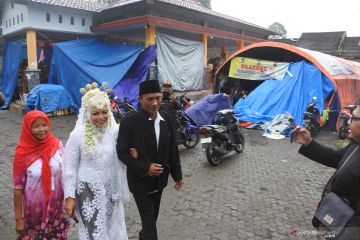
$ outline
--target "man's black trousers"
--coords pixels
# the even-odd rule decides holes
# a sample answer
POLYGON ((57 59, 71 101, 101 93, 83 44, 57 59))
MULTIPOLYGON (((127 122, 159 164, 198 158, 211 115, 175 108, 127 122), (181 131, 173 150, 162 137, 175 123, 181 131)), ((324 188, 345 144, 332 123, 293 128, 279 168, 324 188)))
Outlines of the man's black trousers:
POLYGON ((156 222, 158 217, 162 192, 160 189, 158 192, 147 194, 133 195, 140 215, 142 224, 142 229, 139 234, 139 240, 158 240, 157 233, 156 222))

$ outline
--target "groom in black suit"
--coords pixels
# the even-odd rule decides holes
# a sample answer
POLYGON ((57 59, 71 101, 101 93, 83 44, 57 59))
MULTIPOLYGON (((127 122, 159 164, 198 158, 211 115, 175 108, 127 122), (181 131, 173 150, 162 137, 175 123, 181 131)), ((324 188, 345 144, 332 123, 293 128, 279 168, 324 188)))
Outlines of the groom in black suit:
POLYGON ((157 234, 156 223, 159 211, 162 192, 167 185, 169 172, 175 182, 175 187, 178 191, 182 186, 182 175, 179 155, 175 131, 170 118, 166 113, 159 111, 162 100, 162 94, 160 90, 159 82, 155 80, 140 83, 139 96, 139 101, 141 105, 141 109, 134 113, 127 116, 121 121, 117 143, 117 150, 119 158, 127 165, 127 175, 129 188, 133 195, 140 214, 142 225, 142 229, 139 234, 139 239, 146 240, 158 240, 157 234), (131 157, 129 150, 133 148, 137 150, 137 158, 131 157))

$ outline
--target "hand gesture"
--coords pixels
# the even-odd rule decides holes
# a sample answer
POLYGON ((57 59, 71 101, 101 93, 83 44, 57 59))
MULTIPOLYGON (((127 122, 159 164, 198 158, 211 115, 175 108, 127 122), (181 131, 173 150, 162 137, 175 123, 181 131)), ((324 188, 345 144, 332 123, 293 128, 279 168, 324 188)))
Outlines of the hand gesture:
POLYGON ((149 168, 147 175, 150 176, 157 176, 161 175, 164 169, 163 168, 161 164, 153 163, 152 163, 149 168))
POLYGON ((178 181, 175 181, 175 189, 178 191, 182 188, 183 184, 182 180, 178 181))
POLYGON ((26 226, 24 218, 19 218, 21 219, 16 219, 16 225, 15 229, 17 234, 21 236, 25 233, 25 228, 26 230, 25 224, 26 226))
POLYGON ((69 197, 65 199, 65 201, 64 208, 66 212, 69 217, 73 217, 74 215, 75 206, 76 206, 75 198, 74 198, 69 197))
POLYGON ((136 148, 131 148, 130 147, 129 152, 132 158, 137 159, 138 157, 138 152, 136 148))
POLYGON ((310 132, 307 129, 297 126, 295 130, 294 131, 294 140, 295 142, 306 146, 311 143, 312 139, 310 132))

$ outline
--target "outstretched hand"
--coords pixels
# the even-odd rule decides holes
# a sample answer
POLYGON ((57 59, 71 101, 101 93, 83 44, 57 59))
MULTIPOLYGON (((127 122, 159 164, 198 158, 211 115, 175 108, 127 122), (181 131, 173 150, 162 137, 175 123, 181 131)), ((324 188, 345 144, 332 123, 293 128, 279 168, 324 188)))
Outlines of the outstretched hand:
POLYGON ((294 140, 295 142, 306 146, 311 143, 312 139, 310 132, 305 128, 301 128, 300 126, 297 126, 293 133, 294 135, 294 140))

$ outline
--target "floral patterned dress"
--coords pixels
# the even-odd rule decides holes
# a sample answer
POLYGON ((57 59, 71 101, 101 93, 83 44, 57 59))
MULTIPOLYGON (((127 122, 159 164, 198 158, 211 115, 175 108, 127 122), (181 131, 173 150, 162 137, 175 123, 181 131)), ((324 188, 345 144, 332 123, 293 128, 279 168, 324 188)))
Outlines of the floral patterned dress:
POLYGON ((50 240, 54 239, 58 240, 67 238, 67 232, 69 225, 63 209, 64 200, 64 194, 62 184, 62 160, 63 148, 61 144, 60 144, 59 148, 50 160, 50 165, 52 173, 52 193, 47 204, 44 199, 44 195, 42 189, 41 177, 42 161, 41 159, 36 160, 29 168, 20 175, 14 178, 14 189, 23 189, 24 193, 23 210, 24 217, 27 227, 25 234, 18 237, 18 240, 50 240))

